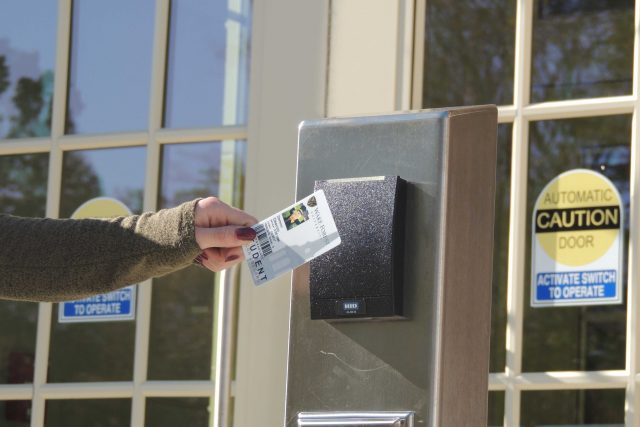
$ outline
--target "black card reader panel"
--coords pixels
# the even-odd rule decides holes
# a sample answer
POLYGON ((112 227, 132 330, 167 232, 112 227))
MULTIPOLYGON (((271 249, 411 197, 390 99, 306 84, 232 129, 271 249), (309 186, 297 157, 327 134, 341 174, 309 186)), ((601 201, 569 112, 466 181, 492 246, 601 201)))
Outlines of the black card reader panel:
POLYGON ((315 191, 323 189, 341 238, 341 245, 311 261, 310 270, 310 302, 312 319, 337 319, 391 317, 402 317, 402 281, 406 182, 398 176, 356 178, 320 181, 315 181, 315 191))

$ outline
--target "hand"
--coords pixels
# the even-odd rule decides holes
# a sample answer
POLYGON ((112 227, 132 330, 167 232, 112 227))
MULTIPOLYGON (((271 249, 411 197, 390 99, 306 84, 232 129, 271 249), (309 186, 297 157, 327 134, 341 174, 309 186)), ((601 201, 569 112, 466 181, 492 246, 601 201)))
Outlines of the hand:
POLYGON ((201 255, 197 257, 195 261, 215 272, 228 268, 242 261, 244 256, 241 246, 250 243, 256 237, 256 233, 250 226, 258 222, 255 218, 241 210, 230 206, 214 197, 209 197, 199 201, 196 205, 195 214, 195 237, 198 244, 203 251, 201 255))

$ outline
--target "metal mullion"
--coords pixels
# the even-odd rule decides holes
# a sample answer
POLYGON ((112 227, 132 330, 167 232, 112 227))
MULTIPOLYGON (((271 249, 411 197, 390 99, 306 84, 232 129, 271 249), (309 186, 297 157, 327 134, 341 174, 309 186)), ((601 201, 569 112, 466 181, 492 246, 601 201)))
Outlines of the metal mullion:
POLYGON ((503 106, 498 106, 498 123, 509 123, 514 121, 516 117, 517 113, 517 108, 512 105, 505 105, 503 106))
MULTIPOLYGON (((71 383, 50 383, 42 385, 40 389, 41 396, 45 399, 90 399, 113 398, 130 398, 134 396, 136 386, 131 381, 107 381, 105 382, 71 383)), ((186 381, 144 381, 138 386, 142 397, 211 397, 211 391, 214 386, 214 381, 202 380, 186 381)), ((31 398, 33 389, 30 384, 0 385, 0 400, 27 400, 31 398)))
POLYGON ((132 132, 128 133, 122 133, 83 135, 65 135, 58 139, 59 146, 63 151, 80 150, 103 148, 110 148, 136 146, 145 145, 149 138, 149 132, 132 132))
MULTIPOLYGON (((165 70, 170 0, 157 0, 155 13, 153 55, 149 119, 148 127, 145 176, 145 186, 143 206, 145 211, 157 210, 160 162, 160 147, 156 138, 157 131, 161 128, 163 107, 165 70)), ((145 281, 138 285, 138 297, 136 323, 136 333, 134 359, 133 388, 131 418, 131 426, 144 426, 145 412, 145 397, 143 391, 143 385, 147 378, 149 350, 149 335, 151 319, 152 279, 145 281)))
POLYGON ((533 0, 518 0, 516 15, 516 29, 514 84, 514 105, 516 109, 513 128, 510 200, 511 200, 509 230, 509 256, 507 298, 506 376, 507 382, 505 394, 505 412, 504 421, 506 426, 520 425, 520 392, 515 383, 515 378, 522 373, 522 333, 523 325, 525 252, 527 208, 526 204, 528 165, 528 122, 524 115, 524 109, 529 103, 529 96, 531 65, 531 48, 533 9, 533 0))
POLYGON ((609 371, 570 371, 546 372, 524 373, 511 380, 519 390, 570 390, 593 389, 618 389, 625 388, 629 380, 628 372, 624 370, 611 370, 609 371))
POLYGON ((568 371, 524 373, 515 377, 509 377, 505 374, 501 373, 497 374, 490 374, 489 383, 489 391, 505 391, 510 384, 519 391, 536 390, 569 390, 592 389, 618 389, 625 388, 631 378, 626 370, 611 370, 609 371, 568 371))
POLYGON ((50 151, 52 146, 52 138, 22 138, 20 139, 9 139, 0 141, 0 155, 28 154, 33 153, 46 153, 50 151))
POLYGON ((505 373, 489 373, 489 380, 488 387, 489 391, 506 391, 508 381, 509 381, 505 373))
POLYGON ((222 127, 195 129, 159 129, 156 134, 156 139, 159 144, 187 143, 198 142, 214 141, 231 140, 246 139, 248 134, 247 126, 220 126, 222 127))
POLYGON ((213 381, 200 380, 202 381, 148 381, 141 385, 141 391, 145 397, 202 397, 211 398, 211 391, 215 386, 213 381))
POLYGON ((33 385, 29 384, 4 384, 0 386, 0 401, 15 400, 31 400, 33 396, 33 385))
POLYGON ((59 400, 74 399, 102 399, 125 398, 132 398, 134 385, 130 382, 97 382, 95 383, 64 383, 46 384, 42 386, 40 392, 45 399, 50 400, 55 399, 59 400))
POLYGON ((622 114, 630 114, 634 111, 634 107, 636 102, 636 97, 632 95, 625 96, 568 100, 538 103, 524 106, 523 111, 523 115, 529 120, 561 119, 622 114))
POLYGON ((640 135, 640 9, 640 1, 635 1, 634 34, 633 96, 635 100, 633 113, 631 143, 630 192, 629 243, 628 267, 626 357, 626 368, 630 376, 630 380, 627 386, 625 409, 625 426, 631 427, 640 425, 640 394, 638 390, 638 380, 640 372, 640 356, 638 352, 638 341, 640 337, 640 316, 637 312, 640 305, 640 294, 636 288, 640 279, 640 275, 638 263, 633 261, 637 258, 638 246, 640 242, 640 228, 637 223, 640 219, 640 173, 638 169, 640 162, 640 151, 638 145, 638 139, 640 135))
MULTIPOLYGON (((58 0, 58 14, 56 40, 56 59, 54 77, 54 85, 49 163, 47 189, 46 216, 53 218, 58 218, 61 189, 62 169, 62 152, 59 146, 59 140, 64 133, 66 107, 68 72, 71 17, 71 0, 58 0)), ((52 309, 52 303, 39 303, 38 313, 34 367, 33 392, 31 414, 31 427, 42 427, 44 423, 45 406, 46 402, 42 390, 47 381, 52 309)))

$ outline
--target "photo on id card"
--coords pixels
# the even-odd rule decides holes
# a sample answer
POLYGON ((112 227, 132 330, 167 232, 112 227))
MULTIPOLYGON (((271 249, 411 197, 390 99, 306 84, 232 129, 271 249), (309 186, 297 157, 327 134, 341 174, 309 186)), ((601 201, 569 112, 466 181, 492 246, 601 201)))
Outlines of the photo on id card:
POLYGON ((297 267, 339 245, 341 241, 324 193, 320 190, 278 213, 253 226, 257 234, 256 239, 249 245, 244 247, 245 256, 255 284, 261 285, 278 276, 292 270, 297 267))

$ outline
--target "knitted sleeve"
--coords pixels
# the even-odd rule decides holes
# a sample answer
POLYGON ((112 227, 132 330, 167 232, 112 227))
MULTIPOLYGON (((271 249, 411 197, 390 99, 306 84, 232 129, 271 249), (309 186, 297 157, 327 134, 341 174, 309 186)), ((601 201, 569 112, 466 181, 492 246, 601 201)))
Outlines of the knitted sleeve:
POLYGON ((106 292, 153 277, 163 275, 185 267, 201 252, 195 238, 195 227, 194 220, 196 199, 171 209, 161 210, 157 212, 110 219, 54 219, 24 218, 0 214, 0 298, 33 301, 60 301, 71 300, 106 292))

